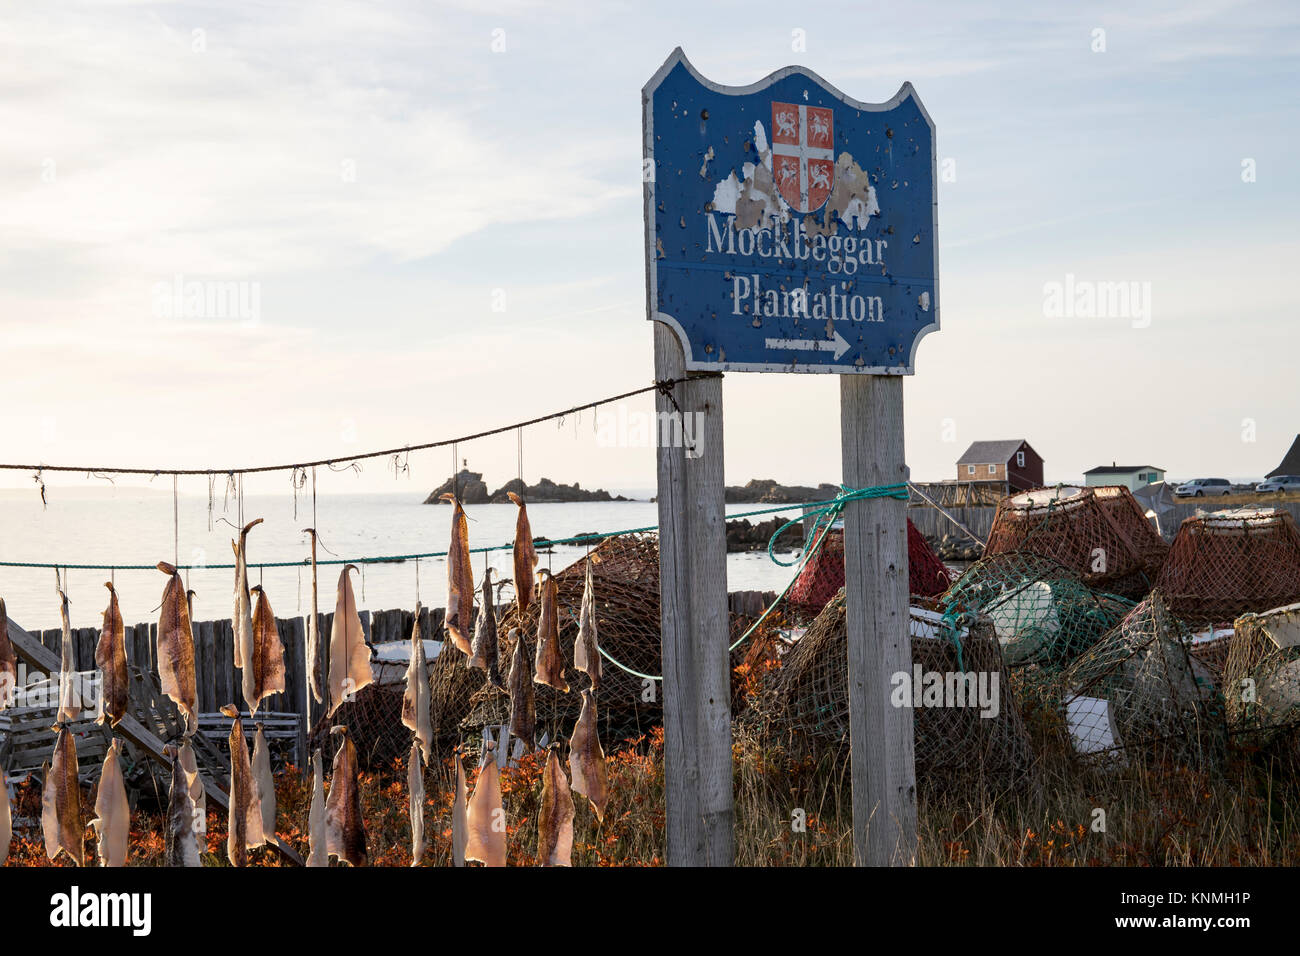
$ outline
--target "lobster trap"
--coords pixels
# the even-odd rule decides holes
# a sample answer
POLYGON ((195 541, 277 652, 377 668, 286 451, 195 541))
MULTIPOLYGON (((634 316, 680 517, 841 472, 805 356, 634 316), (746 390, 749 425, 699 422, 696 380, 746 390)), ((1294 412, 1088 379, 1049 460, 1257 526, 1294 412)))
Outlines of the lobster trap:
POLYGON ((1180 528, 1156 583, 1172 611, 1189 622, 1209 624, 1230 622, 1242 614, 1262 612, 1300 601, 1300 536, 1291 515, 1286 510, 1247 508, 1204 513, 1186 519, 1180 528))
POLYGON ((1257 614, 1247 614, 1237 619, 1229 647, 1223 685, 1229 729, 1237 743, 1264 746, 1288 735, 1300 726, 1300 604, 1293 604, 1257 614))
MULTIPOLYGON (((896 705, 908 707, 914 715, 915 763, 918 783, 937 790, 983 781, 999 786, 1011 783, 1031 762, 1031 749, 1024 725, 1007 689, 1007 673, 998 643, 988 619, 967 623, 947 621, 938 611, 912 606, 909 615, 913 671, 895 678, 896 705)), ((782 739, 792 753, 810 753, 849 746, 850 715, 847 670, 847 628, 844 590, 835 595, 796 644, 784 656, 778 669, 769 672, 756 713, 763 737, 782 739)))
POLYGON ((1089 487, 1061 486, 1028 491, 1003 499, 996 512, 985 554, 994 555, 1012 552, 1029 552, 1053 559, 1076 573, 1085 584, 1137 599, 1148 592, 1158 575, 1168 549, 1147 519, 1126 486, 1089 487))
MULTIPOLYGON (((819 547, 805 562, 786 596, 791 615, 810 621, 815 618, 845 584, 843 530, 828 530, 819 547)), ((950 572, 909 518, 907 524, 909 594, 930 597, 941 594, 951 583, 950 572)), ((805 541, 813 542, 821 531, 819 527, 811 535, 805 534, 805 541)))
POLYGON ((1226 742, 1223 702, 1205 665, 1191 653, 1191 629, 1174 615, 1158 589, 1129 612, 1120 624, 1061 673, 1056 698, 1060 730, 1078 757, 1105 763, 1127 763, 1139 757, 1200 765, 1211 764, 1223 756, 1226 742))

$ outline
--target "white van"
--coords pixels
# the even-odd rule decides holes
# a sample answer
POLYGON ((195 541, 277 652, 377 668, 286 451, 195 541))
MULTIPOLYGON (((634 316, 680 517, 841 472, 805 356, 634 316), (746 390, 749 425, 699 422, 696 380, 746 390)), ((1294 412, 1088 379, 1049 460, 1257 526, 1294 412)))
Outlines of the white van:
POLYGON ((1178 486, 1175 490, 1175 495, 1182 497, 1187 496, 1200 497, 1208 495, 1215 495, 1226 496, 1232 494, 1232 485, 1225 479, 1217 478, 1194 479, 1178 486))

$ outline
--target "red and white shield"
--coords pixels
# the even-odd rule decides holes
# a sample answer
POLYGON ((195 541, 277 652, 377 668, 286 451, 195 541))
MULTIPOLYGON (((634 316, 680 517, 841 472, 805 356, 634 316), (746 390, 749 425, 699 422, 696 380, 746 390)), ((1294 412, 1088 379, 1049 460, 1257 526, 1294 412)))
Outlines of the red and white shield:
POLYGON ((801 213, 813 212, 824 204, 833 188, 835 170, 833 147, 833 116, 832 109, 784 103, 773 101, 772 106, 772 128, 773 176, 779 191, 789 204, 801 213))

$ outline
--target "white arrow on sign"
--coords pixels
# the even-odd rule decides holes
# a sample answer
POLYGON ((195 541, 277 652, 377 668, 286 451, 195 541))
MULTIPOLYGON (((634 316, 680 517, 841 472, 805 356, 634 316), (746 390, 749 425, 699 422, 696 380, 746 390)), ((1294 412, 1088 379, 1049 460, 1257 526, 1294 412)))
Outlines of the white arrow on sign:
POLYGON ((850 343, 836 330, 833 339, 787 339, 769 338, 765 339, 765 347, 770 350, 795 350, 818 351, 833 350, 833 356, 837 361, 850 347, 850 343))

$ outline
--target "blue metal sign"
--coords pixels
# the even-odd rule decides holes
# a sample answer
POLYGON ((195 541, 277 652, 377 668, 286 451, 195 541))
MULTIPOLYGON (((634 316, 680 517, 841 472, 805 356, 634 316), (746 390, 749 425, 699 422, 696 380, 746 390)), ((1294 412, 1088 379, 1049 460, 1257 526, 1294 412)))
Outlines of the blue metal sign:
POLYGON ((643 89, 649 318, 667 323, 678 332, 689 369, 912 374, 916 345, 924 334, 938 328, 935 127, 909 83, 882 105, 854 101, 802 67, 787 67, 748 87, 726 87, 703 79, 678 48, 643 89))

